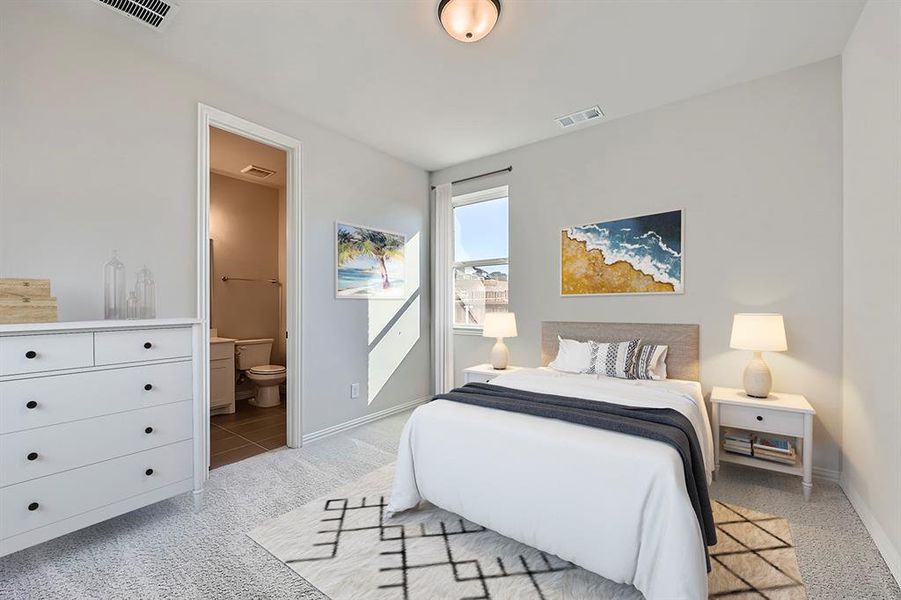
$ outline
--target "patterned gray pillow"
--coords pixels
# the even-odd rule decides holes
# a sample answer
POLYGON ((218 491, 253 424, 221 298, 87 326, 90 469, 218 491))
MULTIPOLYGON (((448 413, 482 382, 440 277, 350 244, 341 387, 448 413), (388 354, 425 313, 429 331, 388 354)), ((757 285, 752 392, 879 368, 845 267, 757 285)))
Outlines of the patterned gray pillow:
POLYGON ((604 343, 593 341, 589 341, 590 360, 591 368, 589 372, 611 377, 626 379, 635 379, 634 368, 640 340, 634 339, 629 341, 604 343))
POLYGON ((635 378, 643 380, 662 380, 666 379, 666 365, 665 361, 668 349, 668 345, 643 345, 638 353, 635 366, 635 378))

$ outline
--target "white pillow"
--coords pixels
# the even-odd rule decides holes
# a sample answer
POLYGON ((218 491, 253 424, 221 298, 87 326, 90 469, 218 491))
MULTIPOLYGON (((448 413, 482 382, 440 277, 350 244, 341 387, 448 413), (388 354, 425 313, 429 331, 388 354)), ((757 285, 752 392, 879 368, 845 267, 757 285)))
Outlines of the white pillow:
POLYGON ((636 362, 635 371, 635 376, 637 379, 654 380, 665 380, 667 376, 665 359, 668 351, 668 346, 664 345, 644 345, 639 352, 636 362))
POLYGON ((557 356, 548 366, 553 369, 558 371, 570 373, 587 373, 591 367, 589 343, 585 342, 581 342, 574 340, 561 338, 558 336, 559 347, 557 356))

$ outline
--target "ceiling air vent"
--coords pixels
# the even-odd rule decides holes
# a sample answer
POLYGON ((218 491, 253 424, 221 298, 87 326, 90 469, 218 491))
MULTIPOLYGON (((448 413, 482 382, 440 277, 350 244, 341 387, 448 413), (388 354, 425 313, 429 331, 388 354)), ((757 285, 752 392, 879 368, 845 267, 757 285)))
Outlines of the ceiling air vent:
POLYGON ((115 10, 120 11, 154 29, 160 29, 171 20, 178 7, 178 0, 96 0, 99 2, 115 10))
POLYGON ((241 169, 241 173, 251 176, 259 178, 267 178, 276 173, 276 171, 272 170, 262 167, 251 164, 241 169))
POLYGON ((590 108, 557 118, 554 120, 563 128, 568 128, 579 124, 597 120, 603 117, 605 115, 598 106, 595 106, 590 108))

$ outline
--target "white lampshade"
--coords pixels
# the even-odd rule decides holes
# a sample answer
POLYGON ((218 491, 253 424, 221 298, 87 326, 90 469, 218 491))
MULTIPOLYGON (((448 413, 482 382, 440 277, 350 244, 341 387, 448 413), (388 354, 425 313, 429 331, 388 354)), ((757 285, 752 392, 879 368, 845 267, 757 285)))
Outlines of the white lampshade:
POLYGON ((768 351, 787 351, 787 345, 782 314, 763 314, 743 313, 734 315, 734 319, 731 336, 730 347, 734 349, 750 350, 755 352, 768 351))
POLYGON ((478 41, 490 33, 497 21, 500 13, 500 0, 441 0, 438 7, 439 19, 442 25, 449 35, 459 41, 467 43, 478 41))
POLYGON ((500 338, 517 337, 517 331, 514 312, 497 312, 495 313, 487 313, 484 320, 482 336, 487 337, 500 338))

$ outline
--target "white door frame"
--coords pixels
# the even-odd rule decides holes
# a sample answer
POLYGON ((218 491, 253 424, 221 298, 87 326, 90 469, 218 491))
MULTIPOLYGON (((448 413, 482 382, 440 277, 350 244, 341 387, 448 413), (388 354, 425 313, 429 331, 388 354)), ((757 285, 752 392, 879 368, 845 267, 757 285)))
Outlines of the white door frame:
POLYGON ((210 309, 209 233, 210 179, 209 128, 212 126, 285 151, 287 156, 286 190, 287 254, 286 311, 286 324, 288 335, 286 342, 287 360, 287 444, 294 449, 302 444, 302 280, 301 265, 302 231, 301 141, 295 139, 207 105, 198 102, 198 184, 197 207, 197 312, 201 325, 201 339, 198 350, 201 377, 197 387, 202 398, 203 413, 196 416, 203 424, 204 431, 198 464, 207 464, 204 478, 208 477, 210 396, 209 385, 210 309))

